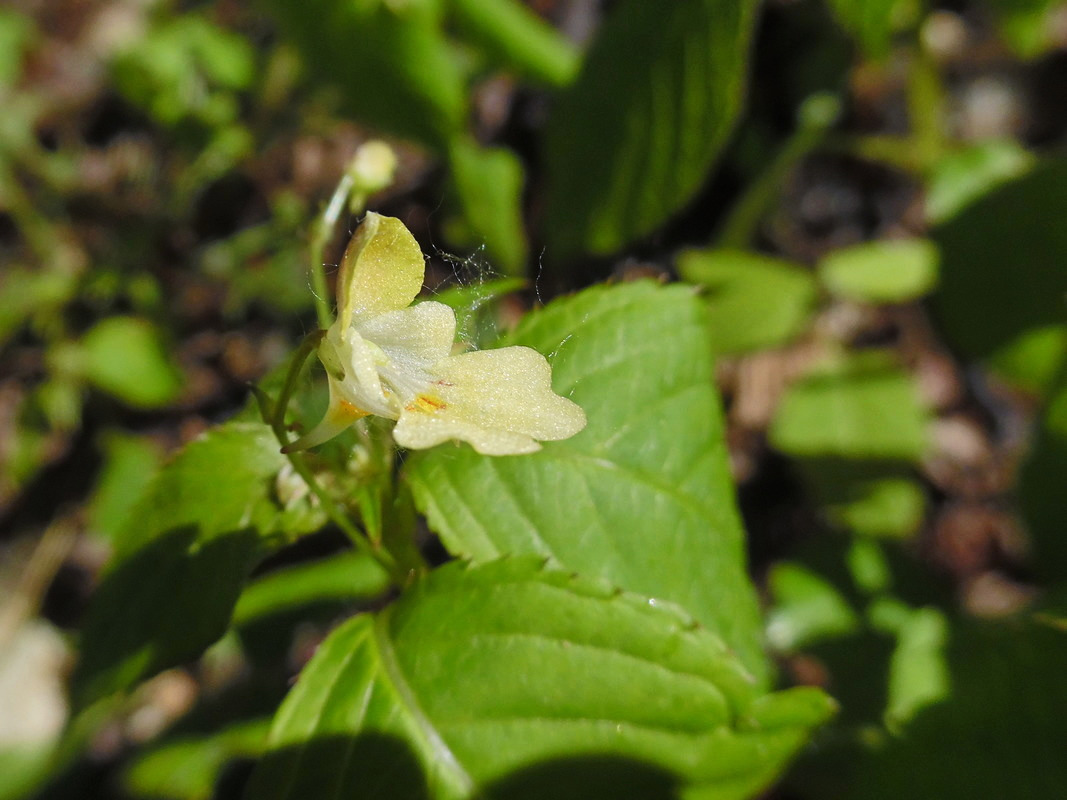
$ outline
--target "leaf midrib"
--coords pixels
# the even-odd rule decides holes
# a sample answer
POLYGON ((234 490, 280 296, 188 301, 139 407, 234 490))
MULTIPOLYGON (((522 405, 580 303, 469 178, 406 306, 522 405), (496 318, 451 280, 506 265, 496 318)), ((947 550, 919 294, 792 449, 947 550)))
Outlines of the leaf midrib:
POLYGON ((476 784, 426 715, 402 672, 390 638, 389 623, 394 606, 390 606, 377 615, 373 627, 373 634, 380 667, 384 676, 393 686, 399 704, 406 709, 418 735, 422 738, 425 748, 433 756, 433 764, 437 769, 437 774, 448 773, 454 778, 450 783, 464 796, 470 795, 476 784))

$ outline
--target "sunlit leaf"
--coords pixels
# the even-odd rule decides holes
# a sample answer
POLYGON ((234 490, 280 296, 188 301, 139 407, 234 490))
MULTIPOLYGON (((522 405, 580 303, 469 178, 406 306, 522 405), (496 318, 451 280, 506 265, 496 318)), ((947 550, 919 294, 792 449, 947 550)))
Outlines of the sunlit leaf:
POLYGON ((348 552, 323 559, 274 571, 251 583, 242 594, 234 610, 233 623, 238 627, 267 619, 274 615, 324 601, 347 603, 368 600, 380 595, 389 588, 389 579, 377 562, 365 555, 352 552, 348 552))
POLYGON ((580 58, 576 49, 569 41, 547 24, 520 0, 452 0, 450 8, 462 33, 477 43, 497 61, 531 79, 557 86, 567 85, 577 71, 580 58))
POLYGON ((770 643, 781 650, 796 649, 811 641, 853 633, 858 627, 861 620, 838 590, 828 581, 800 564, 785 562, 774 565, 769 577, 769 588, 775 602, 767 621, 767 636, 770 643))
POLYGON ((993 11, 1002 37, 1013 50, 1022 58, 1035 58, 1048 50, 1058 46, 1059 41, 1055 33, 1055 12, 1063 7, 1058 0, 994 0, 989 5, 993 11))
POLYGON ((810 272, 798 265, 782 260, 740 250, 689 250, 678 256, 678 271, 684 280, 705 286, 712 343, 716 353, 729 354, 776 346, 786 343, 804 329, 808 323, 816 296, 816 286, 810 272))
POLYGON ((812 373, 789 388, 777 412, 769 433, 771 442, 780 450, 793 456, 916 461, 927 448, 927 414, 921 406, 913 379, 904 371, 878 358, 856 358, 812 373))
POLYGON ((895 31, 899 30, 915 15, 919 4, 912 0, 828 0, 829 7, 840 25, 853 36, 867 56, 878 59, 883 59, 889 54, 892 37, 895 31))
POLYGON ((105 463, 90 502, 90 530, 109 539, 119 538, 122 529, 127 523, 131 510, 150 483, 159 467, 162 456, 159 447, 148 439, 114 433, 104 440, 105 463))
POLYGON ((879 240, 832 251, 819 262, 818 275, 825 287, 833 294, 846 299, 876 304, 905 302, 919 298, 933 289, 937 282, 938 270, 938 253, 935 244, 923 239, 879 240))
POLYGON ((727 464, 719 404, 712 385, 712 368, 704 310, 691 288, 637 283, 588 290, 528 316, 509 342, 530 346, 547 355, 553 366, 554 390, 583 406, 589 422, 585 430, 569 440, 547 443, 541 452, 521 457, 488 457, 451 444, 409 457, 406 468, 417 502, 452 553, 482 561, 510 553, 537 553, 584 574, 602 577, 629 590, 679 603, 737 650, 746 666, 761 678, 766 676, 757 607, 745 567, 743 538, 727 464))
POLYGON ((677 610, 566 573, 542 570, 538 560, 507 559, 482 566, 448 565, 417 584, 394 605, 374 616, 360 616, 338 629, 322 645, 277 715, 267 752, 252 779, 248 795, 268 800, 325 796, 458 798, 471 796, 616 798, 622 796, 671 796, 692 786, 693 797, 744 798, 764 787, 830 709, 825 695, 805 689, 763 696, 728 648, 677 610))
POLYGON ((85 376, 93 385, 134 407, 149 408, 164 405, 174 399, 181 388, 181 376, 173 364, 156 328, 147 320, 134 317, 109 317, 99 322, 87 332, 81 343, 84 362, 82 366, 85 376))

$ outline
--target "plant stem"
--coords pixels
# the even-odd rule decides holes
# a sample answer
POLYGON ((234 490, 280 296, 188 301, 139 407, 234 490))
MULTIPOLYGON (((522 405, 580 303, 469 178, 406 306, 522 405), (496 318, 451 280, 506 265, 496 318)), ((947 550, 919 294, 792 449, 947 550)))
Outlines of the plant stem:
MULTIPOLYGON (((316 348, 324 335, 324 331, 319 330, 305 336, 293 357, 272 416, 269 423, 275 432, 284 431, 284 418, 293 392, 305 361, 316 348)), ((283 446, 287 443, 282 441, 283 446)))
POLYGON ((16 633, 20 625, 37 611, 45 593, 74 543, 77 532, 72 518, 63 517, 48 525, 37 543, 15 587, 11 597, 0 612, 0 649, 4 648, 16 633))
POLYGON ((840 115, 840 100, 830 93, 820 93, 806 99, 799 110, 797 128, 763 172, 752 182, 725 219, 716 238, 716 245, 720 247, 744 248, 750 245, 765 214, 779 193, 783 182, 798 162, 819 144, 840 115))
POLYGON ((416 566, 403 566, 378 542, 372 542, 353 522, 341 506, 321 485, 308 465, 302 452, 285 452, 285 448, 289 443, 285 423, 285 416, 289 402, 303 366, 308 357, 315 349, 322 336, 323 331, 317 331, 306 336, 294 355, 277 403, 272 405, 268 395, 256 386, 251 386, 263 419, 270 426, 294 470, 304 481, 313 495, 317 498, 326 514, 345 534, 358 550, 374 559, 389 575, 395 586, 400 587, 406 584, 416 566))
POLYGON ((353 179, 347 172, 341 179, 322 214, 315 220, 310 239, 309 256, 312 286, 315 299, 317 317, 320 328, 327 328, 333 323, 333 316, 328 298, 329 294, 323 259, 325 250, 339 219, 346 207, 346 202, 353 186, 353 179))

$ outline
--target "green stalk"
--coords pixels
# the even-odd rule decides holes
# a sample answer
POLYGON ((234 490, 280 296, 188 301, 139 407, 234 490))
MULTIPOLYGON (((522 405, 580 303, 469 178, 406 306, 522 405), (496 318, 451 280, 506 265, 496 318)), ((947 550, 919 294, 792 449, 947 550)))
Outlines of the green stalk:
MULTIPOLYGON (((412 570, 402 568, 388 551, 373 545, 335 500, 321 485, 308 465, 302 452, 287 452, 286 456, 295 471, 304 481, 313 495, 317 498, 328 517, 347 537, 358 551, 374 559, 386 572, 395 586, 402 587, 410 580, 412 570)), ((251 386, 252 390, 259 406, 262 417, 271 427, 277 439, 283 448, 289 443, 284 424, 285 407, 279 402, 273 410, 269 397, 259 387, 251 386)), ((310 352, 302 346, 295 355, 293 365, 290 369, 290 377, 300 374, 300 367, 310 352)), ((290 397, 292 392, 288 386, 282 390, 282 397, 290 397)))
POLYGON ((323 259, 326 247, 346 206, 346 202, 353 186, 353 177, 346 173, 339 182, 324 211, 314 222, 310 239, 309 256, 312 286, 315 300, 317 318, 320 328, 329 328, 333 321, 333 316, 328 298, 329 294, 323 259))
POLYGON ((806 99, 799 110, 797 128, 764 171, 750 184, 740 199, 733 207, 723 223, 716 238, 716 245, 720 247, 739 248, 750 246, 761 221, 780 193, 781 185, 799 161, 821 143, 840 114, 840 100, 830 93, 820 93, 806 99))

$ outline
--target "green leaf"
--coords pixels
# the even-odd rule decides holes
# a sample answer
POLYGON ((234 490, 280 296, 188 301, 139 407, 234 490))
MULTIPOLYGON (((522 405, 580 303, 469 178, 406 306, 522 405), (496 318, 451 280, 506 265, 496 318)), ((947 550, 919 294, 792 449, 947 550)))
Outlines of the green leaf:
POLYGON ((0 88, 6 89, 16 83, 22 72, 23 58, 37 34, 36 26, 30 16, 10 8, 2 8, 0 12, 0 88))
POLYGON ((899 601, 882 598, 873 603, 868 615, 873 625, 897 636, 897 643, 890 661, 887 705, 885 713, 886 724, 892 729, 898 729, 912 718, 922 709, 946 698, 950 693, 950 681, 945 653, 948 637, 948 621, 943 613, 934 608, 911 609, 899 601))
POLYGON ((613 10, 594 41, 579 77, 559 96, 547 129, 548 211, 546 237, 562 256, 583 252, 608 254, 653 231, 692 198, 720 153, 741 110, 748 54, 757 5, 753 0, 676 0, 666 3, 626 0, 613 10))
POLYGON ((366 555, 353 552, 347 552, 309 563, 287 567, 270 573, 250 584, 241 595, 233 614, 233 624, 239 627, 260 621, 281 613, 324 601, 351 603, 366 601, 382 595, 390 586, 389 577, 375 561, 366 555))
POLYGON ((628 590, 679 603, 737 650, 746 666, 763 680, 768 673, 760 645, 761 627, 754 593, 745 569, 743 532, 738 518, 726 456, 721 415, 714 388, 704 312, 693 291, 683 286, 661 287, 643 281, 611 288, 593 288, 528 316, 508 343, 527 345, 551 357, 554 389, 583 406, 589 422, 585 430, 567 441, 546 443, 541 452, 517 457, 482 457, 466 447, 446 446, 409 456, 406 470, 418 504, 451 553, 483 562, 508 553, 537 553, 584 574, 604 578, 628 590))
POLYGON ((105 463, 89 504, 89 529, 109 540, 113 540, 119 537, 133 507, 150 484, 158 469, 162 456, 159 446, 147 438, 110 432, 103 441, 105 463))
POLYGON ((235 121, 239 110, 231 92, 248 88, 255 76, 255 51, 244 37, 228 31, 200 16, 189 14, 162 21, 143 36, 133 39, 116 57, 112 65, 116 87, 128 100, 147 111, 161 123, 174 126, 192 119, 213 127, 235 121))
POLYGON ((925 510, 925 496, 922 489, 910 475, 903 471, 900 464, 844 458, 802 458, 799 462, 800 471, 822 507, 827 519, 833 526, 861 536, 902 539, 913 535, 923 522, 925 510))
POLYGON ((1025 59, 1032 59, 1059 45, 1059 40, 1055 33, 1055 13, 1062 8, 1061 0, 994 0, 989 4, 994 14, 1002 37, 1017 55, 1025 59))
POLYGON ((912 17, 917 16, 918 3, 914 0, 828 0, 828 4, 834 16, 842 27, 855 38, 862 49, 870 58, 885 59, 889 54, 892 37, 895 31, 903 27, 912 17))
POLYGON ((176 397, 182 386, 181 375, 173 365, 156 328, 146 320, 134 317, 111 317, 100 321, 86 333, 81 342, 84 374, 96 387, 135 407, 152 408, 165 405, 176 397))
POLYGON ((945 155, 935 162, 927 181, 925 204, 927 219, 934 225, 946 222, 970 204, 998 186, 1024 174, 1034 165, 1035 157, 1014 140, 989 140, 976 143, 956 152, 945 155))
POLYGON ((853 773, 851 789, 832 796, 855 800, 894 797, 964 797, 976 800, 1019 800, 1057 796, 1067 784, 1067 762, 1062 758, 1063 724, 1062 710, 1067 704, 1067 684, 1063 680, 1062 664, 1067 660, 1067 633, 1019 621, 999 624, 960 622, 953 626, 947 651, 951 690, 940 702, 919 711, 901 735, 887 740, 883 747, 852 755, 845 768, 853 773))
POLYGON ((856 357, 807 376, 790 387, 780 405, 769 432, 770 442, 781 451, 794 456, 918 461, 927 447, 927 414, 921 406, 911 376, 881 359, 856 357))
POLYGON ((1067 505, 1063 501, 1063 481, 1067 471, 1067 382, 1061 378, 1059 388, 1050 401, 1042 416, 1032 449, 1021 471, 1019 483, 1019 498, 1023 515, 1032 540, 1033 551, 1031 563, 1046 580, 1062 581, 1067 567, 1067 505))
POLYGON ((295 43, 317 80, 340 88, 346 106, 366 122, 388 132, 422 141, 444 152, 457 135, 465 129, 466 102, 464 81, 457 59, 442 30, 440 3, 435 0, 411 0, 402 3, 383 0, 310 0, 298 4, 282 0, 264 0, 278 22, 280 31, 295 43))
POLYGON ((496 300, 504 296, 527 287, 526 279, 512 277, 477 281, 473 284, 453 286, 433 294, 433 300, 449 306, 456 312, 457 322, 457 339, 480 347, 495 343, 499 338, 498 320, 495 311, 496 300))
POLYGON ((116 542, 116 557, 92 600, 82 634, 81 658, 74 677, 75 702, 82 706, 102 696, 125 688, 147 675, 196 656, 224 632, 246 575, 258 559, 288 538, 321 525, 322 516, 301 499, 284 508, 274 497, 279 473, 287 463, 269 429, 263 424, 231 423, 214 430, 188 445, 155 479, 128 519, 128 524, 116 542))
POLYGON ((521 212, 521 196, 523 184, 523 168, 517 157, 509 151, 499 148, 482 148, 465 138, 460 138, 450 146, 449 155, 455 189, 470 233, 478 245, 484 245, 506 273, 521 273, 526 259, 526 241, 521 212))
POLYGON ((922 239, 882 240, 869 242, 833 251, 821 260, 818 266, 818 275, 825 287, 833 294, 846 299, 876 304, 905 302, 919 298, 933 289, 937 282, 938 270, 938 250, 932 242, 922 239))
POLYGON ((211 800, 219 777, 227 763, 236 759, 259 755, 264 746, 269 728, 269 720, 253 720, 230 725, 214 735, 177 737, 154 747, 134 760, 123 774, 124 789, 134 796, 157 799, 168 798, 175 800, 211 800))
POLYGON ((985 360, 1007 370, 1001 374, 1028 389, 1043 393, 1049 390, 1049 384, 1033 385, 1032 380, 1054 376, 1064 357, 1067 341, 1062 336, 1042 334, 1037 348, 1032 337, 1038 332, 1067 326, 1067 306, 1063 294, 1067 281, 1067 228, 1061 224, 1067 209, 1067 159, 1043 163, 1024 176, 981 197, 934 232, 942 255, 940 289, 934 297, 934 307, 940 326, 953 345, 969 357, 985 360))
POLYGON ((829 581, 800 564, 783 562, 774 565, 769 576, 769 587, 775 603, 767 621, 767 637, 770 643, 780 650, 787 651, 802 647, 812 641, 853 633, 859 628, 860 619, 847 601, 829 581))
POLYGON ((329 796, 455 798, 471 796, 615 798, 632 795, 635 784, 655 796, 676 796, 675 787, 693 786, 692 797, 742 798, 752 795, 771 780, 814 727, 830 714, 830 703, 819 691, 803 689, 763 696, 728 648, 675 609, 561 572, 542 570, 538 559, 505 559, 477 568, 451 563, 415 585, 396 604, 375 616, 359 616, 339 628, 324 642, 277 714, 267 753, 254 774, 246 796, 267 800, 329 796))
POLYGON ((572 44, 518 0, 451 0, 450 8, 462 33, 475 41, 505 67, 511 67, 524 77, 555 86, 564 86, 572 80, 579 66, 580 56, 572 44))
POLYGON ((707 287, 707 298, 713 350, 720 354, 732 354, 781 345, 789 341, 807 326, 816 296, 816 287, 810 272, 790 262, 740 250, 690 250, 679 254, 677 262, 678 273, 687 281, 707 287))
POLYGON ((28 269, 8 264, 0 277, 0 344, 5 343, 25 323, 36 316, 53 314, 75 294, 77 287, 75 276, 64 274, 56 270, 28 269))
POLYGON ((35 790, 39 789, 49 775, 49 769, 53 760, 54 747, 51 742, 41 743, 5 743, 0 746, 0 800, 23 800, 34 795, 35 790))

